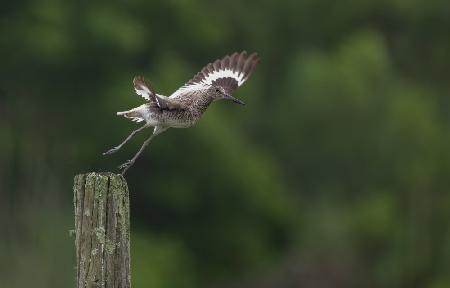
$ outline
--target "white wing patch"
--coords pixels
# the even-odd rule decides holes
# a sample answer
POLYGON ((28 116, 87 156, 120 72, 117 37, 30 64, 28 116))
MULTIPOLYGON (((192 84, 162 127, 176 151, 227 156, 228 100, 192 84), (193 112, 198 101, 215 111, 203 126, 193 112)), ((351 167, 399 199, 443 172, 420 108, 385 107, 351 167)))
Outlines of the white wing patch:
POLYGON ((185 85, 173 93, 170 97, 173 98, 178 96, 182 94, 187 94, 191 92, 205 90, 209 88, 215 80, 222 78, 226 78, 230 77, 236 80, 240 86, 245 82, 244 75, 238 72, 235 72, 229 69, 214 71, 206 76, 206 78, 202 80, 198 83, 185 85))
POLYGON ((208 74, 204 80, 202 80, 202 83, 209 85, 210 85, 216 80, 222 78, 227 78, 229 77, 234 79, 238 82, 238 86, 240 86, 244 83, 245 79, 244 80, 244 75, 236 71, 237 72, 230 70, 232 69, 223 69, 225 70, 213 71, 214 72, 208 74))

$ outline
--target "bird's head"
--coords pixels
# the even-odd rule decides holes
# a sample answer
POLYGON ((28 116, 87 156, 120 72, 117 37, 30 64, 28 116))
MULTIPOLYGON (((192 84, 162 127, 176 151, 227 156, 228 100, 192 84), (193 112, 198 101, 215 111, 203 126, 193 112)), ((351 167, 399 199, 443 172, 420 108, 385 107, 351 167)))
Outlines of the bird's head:
POLYGON ((212 85, 210 88, 211 94, 213 98, 213 101, 225 99, 226 100, 230 100, 238 104, 245 105, 245 103, 239 99, 236 98, 230 95, 224 88, 220 86, 212 85))

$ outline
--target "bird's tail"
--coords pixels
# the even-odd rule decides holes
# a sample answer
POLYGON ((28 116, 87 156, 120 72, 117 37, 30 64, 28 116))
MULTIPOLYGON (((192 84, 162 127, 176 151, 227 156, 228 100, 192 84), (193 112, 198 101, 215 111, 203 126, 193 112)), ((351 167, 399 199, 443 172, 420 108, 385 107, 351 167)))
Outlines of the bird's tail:
POLYGON ((144 121, 144 119, 142 116, 141 109, 139 109, 140 107, 126 111, 118 112, 117 113, 118 116, 123 116, 132 120, 132 121, 139 122, 144 121))

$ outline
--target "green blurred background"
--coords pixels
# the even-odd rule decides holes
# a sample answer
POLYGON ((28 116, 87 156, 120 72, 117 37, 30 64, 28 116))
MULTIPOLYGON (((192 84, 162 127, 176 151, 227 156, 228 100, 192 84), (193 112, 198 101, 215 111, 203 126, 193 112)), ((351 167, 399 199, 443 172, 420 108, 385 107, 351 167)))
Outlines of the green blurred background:
POLYGON ((114 114, 144 102, 132 92, 131 79, 142 73, 160 93, 169 95, 207 63, 238 50, 257 51, 262 59, 251 79, 233 94, 248 103, 245 107, 226 102, 214 103, 194 129, 172 129, 156 138, 127 175, 131 198, 132 248, 132 287, 216 287, 221 288, 274 287, 450 287, 450 136, 450 2, 442 0, 418 1, 393 0, 199 1, 80 1, 32 0, 3 2, 0 17, 0 287, 74 287, 74 240, 67 232, 73 228, 72 184, 74 174, 91 171, 117 171, 115 167, 133 155, 150 132, 142 133, 118 153, 106 158, 100 154, 121 141, 137 125, 114 114))

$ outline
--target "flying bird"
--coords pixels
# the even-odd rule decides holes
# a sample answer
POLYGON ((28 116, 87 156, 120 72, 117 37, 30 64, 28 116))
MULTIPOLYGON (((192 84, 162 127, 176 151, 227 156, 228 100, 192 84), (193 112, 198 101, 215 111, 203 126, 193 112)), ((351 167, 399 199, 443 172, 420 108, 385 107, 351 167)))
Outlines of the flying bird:
POLYGON ((152 135, 144 142, 139 150, 133 158, 120 165, 118 169, 122 170, 122 176, 134 164, 136 160, 153 138, 170 128, 187 128, 193 126, 201 117, 211 103, 220 100, 229 100, 245 106, 244 102, 232 96, 232 92, 240 86, 247 80, 254 70, 259 60, 258 54, 254 53, 248 55, 244 50, 243 52, 225 56, 225 57, 207 65, 190 80, 168 97, 155 92, 151 85, 140 76, 136 76, 133 80, 133 84, 136 94, 141 96, 146 100, 145 104, 130 110, 116 113, 137 122, 145 122, 143 126, 135 130, 120 144, 104 153, 103 155, 115 153, 137 133, 148 127, 154 127, 152 135))

